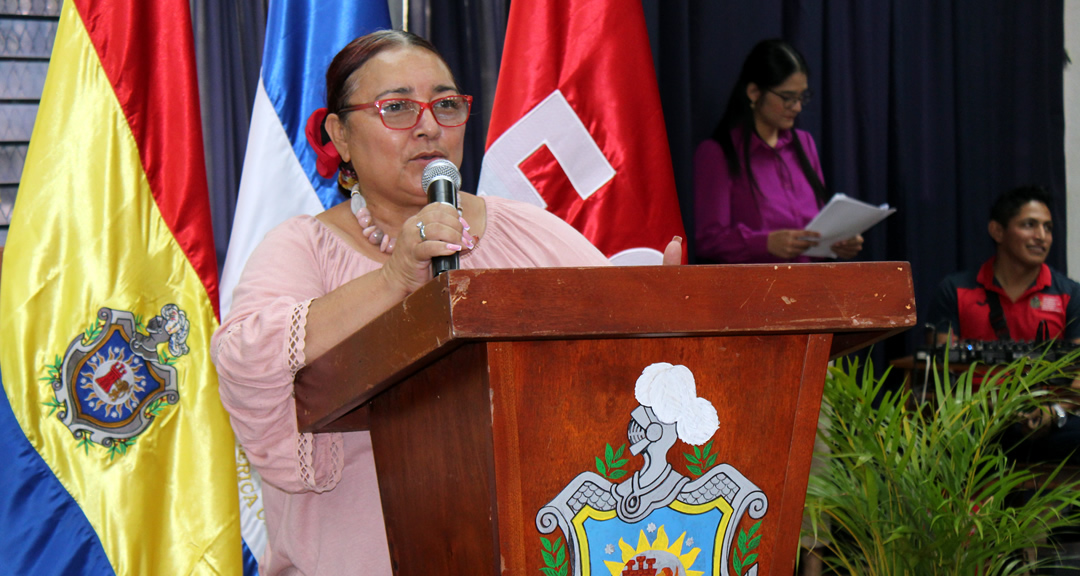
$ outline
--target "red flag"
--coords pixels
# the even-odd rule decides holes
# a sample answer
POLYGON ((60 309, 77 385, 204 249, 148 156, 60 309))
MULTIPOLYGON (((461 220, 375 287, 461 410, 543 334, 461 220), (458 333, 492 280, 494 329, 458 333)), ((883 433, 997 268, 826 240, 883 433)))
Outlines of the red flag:
POLYGON ((536 0, 512 4, 478 192, 517 199, 546 207, 578 229, 616 264, 660 264, 664 248, 674 235, 684 236, 664 122, 641 4, 611 0, 536 0))

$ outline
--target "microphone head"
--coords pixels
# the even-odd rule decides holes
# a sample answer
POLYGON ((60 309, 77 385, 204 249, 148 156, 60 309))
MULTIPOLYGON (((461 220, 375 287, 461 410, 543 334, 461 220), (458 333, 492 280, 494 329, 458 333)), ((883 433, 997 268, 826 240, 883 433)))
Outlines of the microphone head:
POLYGON ((426 192, 431 183, 437 179, 445 179, 453 183, 455 191, 460 187, 461 179, 459 171, 453 163, 445 159, 436 159, 428 164, 425 168, 422 177, 422 189, 426 192))

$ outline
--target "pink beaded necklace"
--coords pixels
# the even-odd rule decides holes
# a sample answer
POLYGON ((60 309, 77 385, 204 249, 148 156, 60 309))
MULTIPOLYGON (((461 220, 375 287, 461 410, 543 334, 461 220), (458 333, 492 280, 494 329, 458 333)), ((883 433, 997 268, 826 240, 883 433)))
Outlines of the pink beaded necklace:
POLYGON ((378 246, 380 251, 387 254, 391 254, 394 250, 395 240, 388 235, 375 224, 370 212, 366 206, 366 201, 360 192, 358 186, 354 186, 351 191, 350 209, 356 218, 362 229, 363 234, 371 244, 378 246))
MULTIPOLYGON (((381 252, 392 255, 396 239, 392 238, 376 225, 370 212, 366 206, 366 200, 360 192, 358 186, 354 185, 351 190, 350 208, 362 229, 362 233, 372 245, 377 246, 381 252)), ((481 237, 468 235, 468 224, 461 218, 462 223, 466 230, 465 235, 467 248, 463 251, 463 255, 469 255, 479 242, 481 237)))

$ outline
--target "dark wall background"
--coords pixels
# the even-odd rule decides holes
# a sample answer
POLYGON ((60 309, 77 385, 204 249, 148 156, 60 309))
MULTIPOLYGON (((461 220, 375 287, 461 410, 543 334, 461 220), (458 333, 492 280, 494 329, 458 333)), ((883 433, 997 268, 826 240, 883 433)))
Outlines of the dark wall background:
MULTIPOLYGON (((1066 62, 1062 0, 917 0, 841 1, 759 0, 752 3, 728 0, 643 0, 667 127, 680 204, 693 251, 693 150, 714 129, 746 52, 761 38, 784 37, 798 47, 808 60, 815 99, 798 120, 816 138, 828 187, 875 204, 887 202, 900 210, 869 232, 862 259, 911 261, 921 322, 937 281, 948 272, 980 264, 994 250, 986 232, 988 206, 997 194, 1019 184, 1035 183, 1049 186, 1057 196, 1056 247, 1051 252, 1050 265, 1065 269, 1065 189, 1063 67, 1066 62)), ((462 173, 465 189, 475 189, 510 1, 506 0, 409 0, 411 29, 428 37, 444 52, 464 90, 477 97, 462 173)), ((219 61, 216 86, 204 88, 204 101, 233 110, 238 97, 250 105, 262 40, 253 22, 266 16, 264 0, 234 0, 224 6, 204 4, 199 26, 223 28, 237 33, 195 33, 210 61, 219 61)), ((235 119, 207 123, 208 155, 218 156, 210 165, 219 261, 223 261, 242 160, 246 110, 234 110, 235 119)), ((878 347, 887 359, 907 353, 920 335, 914 332, 878 347)))
MULTIPOLYGON (((887 202, 900 210, 868 234, 863 259, 911 261, 921 322, 939 278, 956 269, 977 266, 994 251, 986 232, 989 206, 996 195, 1018 184, 1037 183, 1050 187, 1060 199, 1055 207, 1057 247, 1051 252, 1050 265, 1065 269, 1065 173, 1062 69, 1065 64, 1063 6, 1061 1, 1012 2, 1001 0, 896 0, 884 2, 769 0, 752 3, 701 1, 679 3, 645 0, 681 205, 688 230, 693 228, 692 157, 695 146, 709 136, 720 116, 745 54, 762 37, 785 37, 807 57, 815 100, 799 119, 800 127, 811 132, 817 141, 828 187, 875 204, 887 202)), ((920 336, 917 332, 885 345, 887 357, 898 356, 909 350, 920 336)))

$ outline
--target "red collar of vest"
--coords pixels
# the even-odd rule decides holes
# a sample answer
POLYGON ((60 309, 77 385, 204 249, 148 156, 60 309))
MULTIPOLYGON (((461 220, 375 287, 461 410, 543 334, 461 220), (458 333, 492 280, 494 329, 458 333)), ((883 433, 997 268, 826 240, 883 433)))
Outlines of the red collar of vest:
MULTIPOLYGON (((998 283, 994 275, 994 266, 997 256, 995 255, 985 262, 980 269, 977 276, 977 282, 987 289, 1007 297, 1003 289, 998 283)), ((1051 273, 1048 266, 1044 262, 1041 266, 1040 272, 1033 284, 1026 289, 1019 299, 1025 299, 1033 293, 1041 291, 1051 284, 1051 273)))

